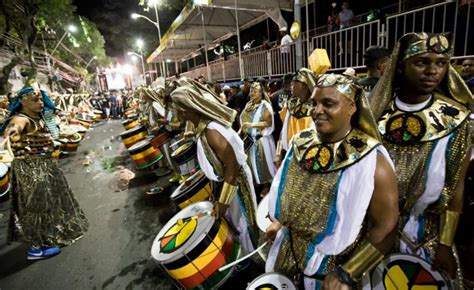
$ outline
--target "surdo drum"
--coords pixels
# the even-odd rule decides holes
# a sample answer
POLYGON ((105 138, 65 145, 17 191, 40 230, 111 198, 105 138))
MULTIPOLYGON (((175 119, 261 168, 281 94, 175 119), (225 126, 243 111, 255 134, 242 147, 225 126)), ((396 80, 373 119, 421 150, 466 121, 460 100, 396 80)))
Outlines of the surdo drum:
POLYGON ((234 269, 230 268, 220 273, 219 268, 236 260, 240 253, 241 248, 225 219, 218 220, 211 213, 213 206, 212 202, 203 201, 191 205, 182 210, 171 219, 162 229, 155 238, 151 251, 152 257, 173 280, 180 286, 187 289, 198 287, 202 289, 214 289, 222 285, 234 269))

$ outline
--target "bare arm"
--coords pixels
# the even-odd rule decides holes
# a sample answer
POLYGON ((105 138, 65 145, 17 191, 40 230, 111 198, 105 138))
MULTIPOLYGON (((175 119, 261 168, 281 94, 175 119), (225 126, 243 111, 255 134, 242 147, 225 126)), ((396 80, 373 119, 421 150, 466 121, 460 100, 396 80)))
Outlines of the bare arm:
POLYGON ((368 217, 371 224, 371 227, 368 233, 367 238, 378 250, 385 254, 391 249, 395 240, 398 220, 399 216, 398 199, 398 191, 396 178, 394 170, 382 154, 377 154, 377 166, 375 174, 375 183, 374 192, 369 206, 368 217))
POLYGON ((12 137, 18 135, 19 135, 27 128, 29 124, 29 120, 26 118, 19 116, 14 116, 10 121, 7 127, 4 132, 4 137, 12 137))
POLYGON ((224 163, 225 170, 224 177, 224 181, 232 185, 237 185, 237 179, 240 170, 240 166, 237 161, 234 151, 231 145, 227 141, 218 131, 210 129, 206 129, 206 134, 207 140, 210 146, 214 151, 219 159, 224 163))

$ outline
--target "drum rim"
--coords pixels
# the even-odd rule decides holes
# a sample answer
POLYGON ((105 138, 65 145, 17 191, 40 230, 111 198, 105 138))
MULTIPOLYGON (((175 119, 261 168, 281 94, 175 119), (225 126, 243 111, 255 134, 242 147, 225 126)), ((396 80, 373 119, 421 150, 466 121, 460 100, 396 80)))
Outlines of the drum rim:
MULTIPOLYGON (((141 143, 144 142, 148 143, 148 145, 152 146, 152 145, 148 140, 144 139, 141 140, 135 143, 131 146, 128 148, 127 149, 129 152, 133 150, 135 150, 137 149, 133 147, 135 147, 141 143)), ((153 147, 155 150, 157 149, 153 147)))
POLYGON ((250 289, 250 287, 260 279, 267 276, 274 276, 274 275, 286 278, 291 284, 289 285, 293 286, 293 289, 296 289, 296 287, 291 279, 289 278, 285 275, 278 272, 268 272, 263 274, 262 274, 257 277, 251 281, 248 285, 246 289, 250 289))
MULTIPOLYGON (((132 131, 135 130, 139 133, 144 132, 146 131, 145 127, 141 125, 139 125, 135 127, 127 130, 121 133, 120 134, 121 137, 127 135, 125 134, 129 134, 133 132, 133 133, 137 133, 132 131), (143 131, 139 131, 140 129, 144 129, 143 131)), ((132 136, 134 135, 129 135, 132 136)), ((128 135, 127 137, 129 137, 128 135)))
MULTIPOLYGON (((207 204, 210 211, 213 207, 213 204, 208 201, 201 201, 189 205, 183 209, 182 209, 169 220, 160 230, 154 240, 152 246, 151 255, 153 259, 159 263, 164 264, 171 263, 185 256, 189 251, 184 251, 188 249, 193 250, 206 236, 209 231, 215 223, 216 219, 213 215, 208 215, 201 218, 200 217, 200 221, 207 221, 201 226, 201 231, 195 239, 186 241, 184 245, 172 253, 165 253, 161 252, 159 243, 160 243, 159 237, 160 238, 173 226, 178 218, 175 219, 180 213, 185 211, 186 209, 191 210, 193 206, 197 206, 200 204, 207 204), (157 254, 155 257, 153 249, 158 246, 157 254), (157 259, 161 257, 163 259, 157 259)), ((196 227, 195 233, 198 231, 199 227, 196 227)), ((203 205, 203 209, 205 208, 203 205)))
MULTIPOLYGON (((197 147, 195 142, 194 141, 190 141, 180 145, 173 153, 172 151, 171 157, 177 158, 178 155, 174 153, 177 151, 182 147, 188 145, 190 146, 179 153, 179 156, 183 155, 188 152, 194 147, 197 147)), ((173 143, 171 146, 173 147, 173 143)), ((177 143, 176 141, 175 143, 177 143)))
MULTIPOLYGON (((263 197, 259 204, 257 206, 257 210, 256 217, 257 225, 261 231, 265 232, 267 230, 265 229, 261 230, 260 226, 258 222, 259 215, 258 212, 259 214, 259 209, 263 207, 264 206, 260 206, 265 200, 268 204, 269 196, 269 194, 267 194, 267 195, 263 197)), ((268 207, 267 207, 268 209, 270 208, 268 207)), ((271 220, 270 223, 271 225, 271 220)), ((266 217, 265 219, 267 219, 266 217)))
MULTIPOLYGON (((195 173, 188 178, 192 178, 196 175, 202 172, 202 176, 197 178, 199 178, 200 179, 196 179, 196 181, 188 187, 188 191, 183 191, 181 190, 183 186, 184 186, 186 181, 179 185, 177 189, 171 194, 170 199, 176 201, 183 195, 187 195, 193 189, 207 179, 207 180, 206 184, 211 182, 210 181, 201 170, 200 170, 195 173), (175 195, 176 191, 177 192, 179 191, 182 193, 179 195, 175 195)), ((196 192, 191 196, 187 196, 188 198, 186 199, 188 199, 193 196, 196 192)), ((205 187, 203 185, 202 189, 205 187)))
MULTIPOLYGON (((9 170, 9 166, 8 166, 2 162, 0 162, 0 176, 8 174, 9 170), (2 172, 2 170, 5 170, 5 172, 2 172)), ((3 178, 2 176, 1 178, 3 178)))

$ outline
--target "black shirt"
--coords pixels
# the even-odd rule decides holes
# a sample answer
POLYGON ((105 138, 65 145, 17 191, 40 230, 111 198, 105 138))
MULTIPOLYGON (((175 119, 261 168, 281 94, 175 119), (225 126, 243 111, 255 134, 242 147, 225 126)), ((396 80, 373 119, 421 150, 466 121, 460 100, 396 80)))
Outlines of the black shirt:
POLYGON ((283 123, 280 117, 279 113, 282 109, 283 105, 285 104, 287 99, 290 98, 291 94, 291 90, 283 88, 279 90, 272 94, 271 98, 273 113, 274 111, 274 124, 275 122, 274 130, 272 134, 275 141, 276 142, 278 142, 280 135, 282 129, 283 123))
POLYGON ((378 82, 379 78, 373 77, 367 77, 359 80, 358 83, 367 93, 370 93, 378 82))

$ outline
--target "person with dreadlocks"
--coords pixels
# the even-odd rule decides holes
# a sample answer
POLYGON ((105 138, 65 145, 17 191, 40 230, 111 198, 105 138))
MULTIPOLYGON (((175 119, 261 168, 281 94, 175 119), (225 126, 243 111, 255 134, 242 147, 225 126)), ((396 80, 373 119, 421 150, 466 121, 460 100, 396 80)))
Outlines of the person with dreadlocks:
MULTIPOLYGON (((88 222, 73 194, 62 172, 52 157, 54 149, 53 138, 51 132, 55 124, 45 121, 44 116, 49 112, 54 112, 56 108, 45 92, 32 86, 22 88, 14 99, 9 109, 11 113, 1 130, 5 138, 10 138, 14 159, 11 166, 12 170, 12 208, 14 213, 18 217, 21 228, 19 233, 30 245, 27 256, 28 261, 48 258, 61 252, 59 247, 71 244, 83 236, 88 228, 88 222)), ((18 233, 12 230, 15 236, 18 233)))
POLYGON ((225 216, 237 231, 238 238, 245 252, 251 252, 256 247, 259 236, 259 232, 256 222, 256 198, 253 186, 252 175, 247 160, 242 141, 236 132, 231 127, 238 112, 227 107, 212 90, 194 80, 183 78, 178 81, 177 87, 171 94, 173 104, 182 120, 189 121, 194 124, 197 141, 197 152, 199 164, 208 179, 218 183, 222 188, 216 199, 216 212, 219 218, 225 216))
POLYGON ((296 134, 291 141, 288 151, 273 181, 269 195, 269 214, 273 222, 267 229, 267 236, 274 241, 266 262, 266 272, 279 272, 293 278, 300 288, 311 289, 321 289, 333 290, 348 289, 360 286, 362 275, 372 269, 392 247, 395 237, 398 214, 398 195, 394 168, 387 151, 380 143, 375 120, 371 113, 363 90, 351 79, 343 75, 327 74, 318 77, 311 99, 313 108, 311 112, 315 125, 296 134))
POLYGON ((463 204, 464 181, 470 156, 469 112, 468 105, 473 103, 473 97, 460 76, 449 63, 453 48, 451 34, 410 33, 403 36, 397 43, 386 71, 373 91, 370 101, 374 116, 378 121, 378 128, 383 140, 394 161, 396 169, 400 196, 400 229, 401 235, 398 251, 415 255, 432 263, 435 268, 446 272, 459 283, 462 274, 457 264, 456 250, 453 241, 463 204))
POLYGON ((248 162, 252 169, 254 179, 257 184, 264 186, 262 194, 266 194, 272 181, 277 169, 273 163, 273 159, 275 155, 275 144, 272 135, 274 128, 273 115, 273 111, 270 100, 262 85, 258 82, 254 82, 251 86, 250 91, 250 99, 240 116, 242 126, 241 131, 242 135, 250 137, 254 143, 248 150, 249 157, 248 162))

